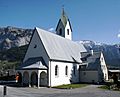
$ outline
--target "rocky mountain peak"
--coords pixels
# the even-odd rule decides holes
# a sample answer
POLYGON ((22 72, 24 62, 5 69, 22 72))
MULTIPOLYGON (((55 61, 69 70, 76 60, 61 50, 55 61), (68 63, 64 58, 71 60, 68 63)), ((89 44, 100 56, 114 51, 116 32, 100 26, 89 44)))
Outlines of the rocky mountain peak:
POLYGON ((0 50, 4 50, 9 49, 12 47, 16 47, 25 45, 29 43, 32 33, 33 29, 26 29, 14 27, 8 26, 6 27, 1 27, 0 30, 0 50))

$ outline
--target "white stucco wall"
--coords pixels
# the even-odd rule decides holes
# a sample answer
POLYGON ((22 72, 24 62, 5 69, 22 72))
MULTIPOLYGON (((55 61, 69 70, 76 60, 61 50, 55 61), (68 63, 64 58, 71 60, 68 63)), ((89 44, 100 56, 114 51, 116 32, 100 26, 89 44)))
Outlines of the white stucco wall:
POLYGON ((40 39, 37 32, 35 31, 33 35, 32 39, 30 43, 27 51, 25 57, 23 61, 24 63, 28 58, 37 57, 43 57, 44 60, 47 65, 49 64, 49 60, 46 52, 40 39), (36 46, 38 47, 34 48, 36 44, 36 46))
POLYGON ((100 59, 101 65, 101 69, 103 73, 104 80, 108 80, 108 71, 105 61, 103 54, 102 52, 101 55, 100 59))
POLYGON ((51 78, 48 80, 52 80, 48 82, 50 82, 49 85, 50 86, 55 86, 65 84, 70 84, 70 80, 72 80, 73 83, 79 82, 79 72, 78 68, 79 70, 79 65, 74 64, 70 63, 59 62, 51 61, 51 63, 49 67, 50 71, 51 71, 49 75, 50 76, 51 74, 51 78), (55 76, 55 66, 58 65, 58 74, 59 75, 55 76), (65 67, 68 66, 68 74, 66 77, 65 72, 65 67), (73 66, 76 66, 76 75, 73 74, 73 66))
POLYGON ((68 20, 65 28, 65 38, 72 40, 72 31, 71 30, 69 21, 68 20), (67 33, 67 29, 69 29, 69 36, 67 33))
POLYGON ((90 83, 94 81, 94 82, 98 82, 98 71, 80 71, 80 82, 85 82, 90 83))

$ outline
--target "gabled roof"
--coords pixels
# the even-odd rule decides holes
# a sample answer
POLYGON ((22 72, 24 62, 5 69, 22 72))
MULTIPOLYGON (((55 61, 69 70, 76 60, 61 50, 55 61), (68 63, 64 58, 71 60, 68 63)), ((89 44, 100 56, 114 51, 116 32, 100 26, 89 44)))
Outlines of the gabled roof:
POLYGON ((61 37, 60 36, 50 32, 44 30, 39 28, 35 28, 37 29, 35 30, 38 34, 40 38, 47 53, 51 61, 52 60, 66 61, 73 62, 81 62, 81 56, 80 52, 86 52, 86 50, 82 44, 79 44, 68 39, 61 37))
POLYGON ((93 52, 93 56, 90 52, 82 52, 81 55, 82 58, 91 58, 95 59, 93 58, 97 59, 95 58, 100 58, 101 54, 101 52, 93 52))
POLYGON ((45 62, 42 57, 37 57, 33 58, 30 58, 20 65, 19 69, 47 69, 47 66, 45 62))
POLYGON ((98 58, 96 59, 91 62, 89 62, 86 68, 86 70, 98 70, 100 66, 100 60, 98 58))
POLYGON ((98 70, 99 66, 100 66, 100 62, 101 52, 93 52, 93 55, 87 52, 88 53, 84 52, 82 53, 81 54, 82 58, 80 59, 84 61, 83 62, 87 63, 86 70, 98 70))

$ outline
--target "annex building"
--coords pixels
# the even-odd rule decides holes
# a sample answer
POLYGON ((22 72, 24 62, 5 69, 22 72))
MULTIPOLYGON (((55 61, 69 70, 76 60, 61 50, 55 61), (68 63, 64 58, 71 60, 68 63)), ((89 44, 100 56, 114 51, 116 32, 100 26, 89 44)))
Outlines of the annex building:
POLYGON ((36 86, 38 87, 43 86, 50 87, 65 84, 77 83, 84 82, 90 82, 88 83, 95 82, 101 82, 107 80, 108 80, 108 73, 104 58, 102 52, 94 52, 91 50, 88 52, 82 44, 72 41, 72 29, 69 18, 66 15, 63 8, 61 17, 56 28, 56 34, 47 31, 36 27, 33 32, 33 34, 26 53, 24 59, 22 63, 17 70, 16 70, 19 75, 19 83, 20 83, 25 86, 36 86))

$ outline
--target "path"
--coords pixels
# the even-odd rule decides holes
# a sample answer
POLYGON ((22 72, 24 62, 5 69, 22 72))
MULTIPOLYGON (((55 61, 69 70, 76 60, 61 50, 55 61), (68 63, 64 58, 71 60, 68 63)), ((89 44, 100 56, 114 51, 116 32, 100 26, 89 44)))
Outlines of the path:
MULTIPOLYGON (((103 90, 96 88, 99 86, 95 85, 89 85, 89 86, 81 88, 73 89, 62 89, 46 88, 39 88, 41 89, 33 88, 21 88, 11 87, 7 87, 7 94, 9 94, 5 97, 120 97, 120 93, 119 91, 115 91, 103 90)), ((3 86, 0 86, 0 97, 2 97, 2 94, 1 96, 2 92, 3 86)))

